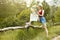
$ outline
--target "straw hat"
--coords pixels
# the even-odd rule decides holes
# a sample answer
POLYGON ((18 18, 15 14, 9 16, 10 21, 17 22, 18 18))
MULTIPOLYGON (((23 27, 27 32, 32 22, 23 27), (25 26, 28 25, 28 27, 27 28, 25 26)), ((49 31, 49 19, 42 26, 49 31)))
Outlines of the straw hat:
POLYGON ((40 3, 37 5, 42 7, 44 6, 40 3))

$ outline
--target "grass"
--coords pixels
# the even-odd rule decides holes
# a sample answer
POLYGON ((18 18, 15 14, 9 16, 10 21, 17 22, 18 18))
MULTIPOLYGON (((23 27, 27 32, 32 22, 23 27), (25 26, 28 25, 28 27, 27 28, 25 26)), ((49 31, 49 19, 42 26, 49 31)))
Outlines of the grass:
POLYGON ((60 35, 60 25, 57 26, 49 27, 48 26, 49 33, 49 37, 47 39, 44 29, 40 28, 41 29, 35 28, 36 29, 30 28, 29 28, 28 32, 27 29, 20 29, 12 30, 1 32, 0 33, 0 40, 50 40, 56 36, 60 35))

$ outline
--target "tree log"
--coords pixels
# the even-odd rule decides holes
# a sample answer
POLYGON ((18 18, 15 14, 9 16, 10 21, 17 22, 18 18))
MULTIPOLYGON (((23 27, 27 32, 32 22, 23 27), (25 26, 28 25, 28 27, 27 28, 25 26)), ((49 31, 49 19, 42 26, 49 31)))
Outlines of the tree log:
POLYGON ((11 30, 18 29, 26 28, 31 26, 32 27, 36 28, 40 28, 42 27, 31 25, 26 26, 28 27, 24 26, 20 26, 12 27, 8 27, 0 29, 0 32, 3 31, 11 30))

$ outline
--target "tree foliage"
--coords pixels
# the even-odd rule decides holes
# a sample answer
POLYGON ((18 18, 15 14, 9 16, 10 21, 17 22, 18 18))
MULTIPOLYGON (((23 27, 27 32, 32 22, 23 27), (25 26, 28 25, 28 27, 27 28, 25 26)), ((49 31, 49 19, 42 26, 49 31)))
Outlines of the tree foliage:
POLYGON ((29 8, 27 8, 24 10, 17 16, 21 23, 21 25, 24 24, 30 20, 30 14, 31 12, 29 8))
POLYGON ((43 3, 43 8, 45 12, 43 13, 45 13, 44 16, 46 17, 47 21, 50 19, 50 7, 47 2, 43 1, 42 5, 43 3))
POLYGON ((0 0, 0 17, 4 17, 13 16, 17 14, 22 10, 26 7, 25 6, 21 6, 23 5, 15 2, 13 1, 15 0, 0 0))
POLYGON ((30 17, 30 12, 31 12, 29 8, 24 9, 23 11, 21 11, 19 15, 15 16, 11 16, 4 18, 0 18, 0 28, 8 27, 11 26, 11 27, 14 26, 20 26, 25 25, 26 22, 29 21, 30 17))
POLYGON ((54 14, 54 18, 55 22, 60 22, 60 8, 59 6, 57 10, 54 14))

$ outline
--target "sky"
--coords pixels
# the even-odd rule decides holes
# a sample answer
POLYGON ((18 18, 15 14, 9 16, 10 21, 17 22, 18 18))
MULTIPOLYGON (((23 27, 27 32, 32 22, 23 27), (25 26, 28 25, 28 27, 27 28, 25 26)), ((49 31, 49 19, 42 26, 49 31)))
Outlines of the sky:
MULTIPOLYGON (((47 2, 50 6, 55 5, 57 4, 54 4, 53 0, 45 0, 47 2)), ((26 0, 27 6, 28 7, 29 7, 32 1, 33 0, 26 0)), ((36 1, 40 1, 42 3, 44 0, 34 0, 36 1)), ((60 5, 60 4, 59 0, 57 5, 59 5, 60 5)))
MULTIPOLYGON (((46 2, 53 1, 51 0, 46 0, 46 2)), ((43 0, 38 0, 41 2, 43 2, 43 0)))
MULTIPOLYGON (((30 5, 32 0, 26 0, 27 6, 28 8, 30 5)), ((51 0, 47 0, 45 1, 49 4, 50 1, 53 1, 51 0)), ((40 1, 41 3, 45 0, 34 0, 36 1, 40 1)))
POLYGON ((49 2, 53 0, 51 0, 46 0, 46 2, 49 2))

